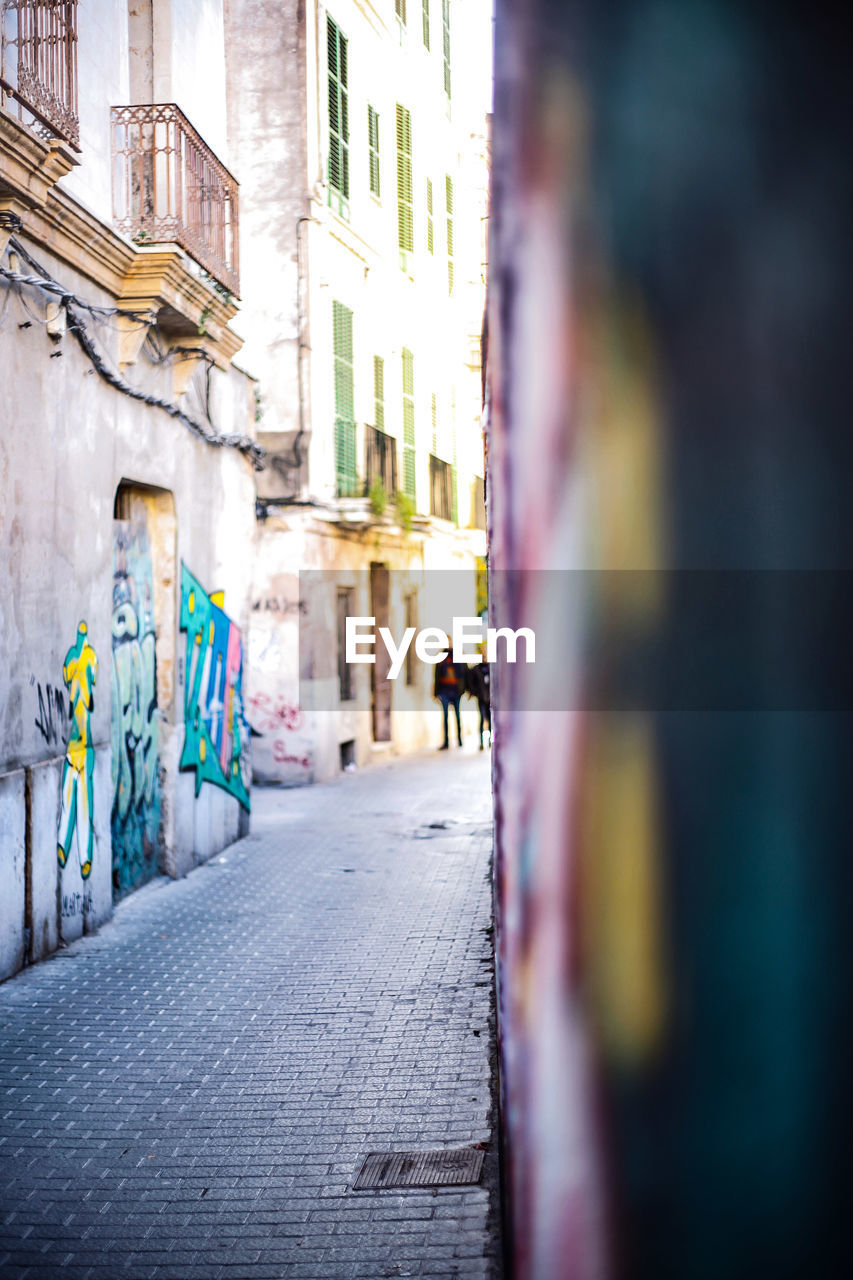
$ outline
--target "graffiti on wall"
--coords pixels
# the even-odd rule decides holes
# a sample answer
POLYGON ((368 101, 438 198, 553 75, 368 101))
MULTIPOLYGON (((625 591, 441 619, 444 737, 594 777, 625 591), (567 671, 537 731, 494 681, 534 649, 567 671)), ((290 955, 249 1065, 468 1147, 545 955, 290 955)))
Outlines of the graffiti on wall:
POLYGON ((66 654, 63 670, 63 679, 69 694, 71 726, 61 778, 61 802, 57 854, 60 866, 65 866, 75 835, 82 877, 87 878, 91 871, 94 839, 93 818, 93 797, 94 749, 92 743, 90 718, 94 705, 94 686, 97 679, 98 663, 96 654, 88 639, 87 622, 80 621, 75 642, 66 654))
POLYGON ((153 576, 147 529, 143 522, 115 521, 114 528, 111 712, 113 801, 111 823, 114 886, 119 893, 128 890, 156 873, 160 823, 159 734, 153 576))
POLYGON ((251 718, 250 729, 253 734, 260 738, 272 738, 272 760, 277 765, 292 765, 304 770, 311 770, 311 756, 305 748, 306 740, 304 732, 304 713, 300 707, 288 701, 286 697, 258 690, 246 700, 251 718))
POLYGON ((47 744, 55 744, 59 742, 64 728, 64 723, 67 717, 65 692, 60 688, 46 683, 43 688, 41 682, 36 682, 36 677, 32 675, 29 682, 30 686, 37 689, 38 713, 33 722, 47 744))
POLYGON ((291 704, 281 697, 273 697, 263 691, 259 691, 247 700, 253 714, 252 728, 261 734, 285 730, 296 731, 302 727, 305 715, 299 706, 291 704))
POLYGON ((185 739, 179 767, 183 770, 195 770, 197 796, 205 780, 220 787, 236 798, 248 812, 250 808, 248 765, 246 747, 249 730, 245 719, 242 689, 242 643, 239 629, 225 613, 223 593, 208 594, 192 573, 182 564, 180 628, 187 636, 185 675, 185 739))

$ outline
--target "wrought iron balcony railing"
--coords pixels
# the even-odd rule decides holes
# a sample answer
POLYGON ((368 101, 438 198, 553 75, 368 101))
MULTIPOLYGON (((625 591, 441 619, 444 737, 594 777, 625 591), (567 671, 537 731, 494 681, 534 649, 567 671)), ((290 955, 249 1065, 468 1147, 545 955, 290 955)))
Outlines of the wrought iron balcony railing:
POLYGON ((238 244, 238 184, 175 104, 121 106, 112 108, 114 222, 118 230, 129 234, 138 243, 175 243, 185 250, 204 270, 233 295, 239 295, 238 244))
POLYGON ((390 496, 397 492, 397 444, 396 439, 375 427, 368 425, 365 429, 365 494, 369 496, 372 486, 377 480, 381 481, 386 493, 390 496))
POLYGON ((77 102, 77 0, 0 0, 2 12, 2 38, 0 42, 0 83, 3 99, 10 98, 17 104, 19 118, 26 124, 34 123, 36 131, 47 137, 57 137, 68 142, 75 150, 79 150, 79 126, 77 102))

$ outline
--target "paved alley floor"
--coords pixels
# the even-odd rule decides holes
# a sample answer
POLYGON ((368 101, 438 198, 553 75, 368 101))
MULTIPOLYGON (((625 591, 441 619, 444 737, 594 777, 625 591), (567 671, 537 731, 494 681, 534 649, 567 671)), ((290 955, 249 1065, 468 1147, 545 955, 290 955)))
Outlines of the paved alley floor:
POLYGON ((255 790, 252 835, 179 882, 158 880, 123 902, 109 926, 0 986, 0 1277, 229 1280, 379 1280, 383 1277, 497 1277, 499 1266, 496 1148, 491 1093, 493 982, 489 869, 491 842, 488 754, 450 752, 381 764, 325 785, 298 790, 255 790), (479 1186, 354 1192, 356 1174, 366 1153, 475 1145, 485 1145, 484 1173, 479 1186))

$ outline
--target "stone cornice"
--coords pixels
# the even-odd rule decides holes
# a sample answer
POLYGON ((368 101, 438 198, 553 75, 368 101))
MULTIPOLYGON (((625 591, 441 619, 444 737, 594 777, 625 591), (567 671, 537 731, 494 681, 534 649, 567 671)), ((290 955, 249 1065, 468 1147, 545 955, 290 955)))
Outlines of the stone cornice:
POLYGON ((45 141, 15 119, 8 111, 0 109, 0 198, 10 199, 27 210, 43 206, 50 191, 59 179, 69 172, 78 162, 71 147, 63 141, 45 141))
POLYGON ((44 207, 29 214, 25 219, 28 238, 42 245, 57 259, 68 263, 79 273, 114 297, 120 296, 123 282, 138 252, 113 230, 57 187, 49 196, 44 207))
POLYGON ((221 368, 225 369, 242 345, 242 340, 227 325, 239 309, 230 297, 226 299, 208 283, 193 273, 183 252, 174 245, 142 246, 136 253, 121 286, 119 305, 128 310, 157 312, 160 328, 172 339, 173 345, 186 346, 189 338, 196 350, 205 354, 221 368))

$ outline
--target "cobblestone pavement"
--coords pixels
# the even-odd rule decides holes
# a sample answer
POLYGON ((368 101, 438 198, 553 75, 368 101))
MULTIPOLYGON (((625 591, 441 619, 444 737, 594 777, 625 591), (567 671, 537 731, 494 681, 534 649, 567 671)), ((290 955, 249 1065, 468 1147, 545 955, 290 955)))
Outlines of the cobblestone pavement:
POLYGON ((255 791, 252 835, 178 883, 159 880, 123 902, 109 926, 0 986, 0 1276, 262 1280, 374 1280, 396 1276, 494 1278, 498 1273, 496 1141, 492 1123, 493 983, 489 873, 491 838, 487 755, 447 753, 385 764, 303 791, 255 791), (485 1143, 485 1173, 478 1187, 356 1192, 351 1189, 362 1159, 369 1151, 427 1149, 485 1143))

